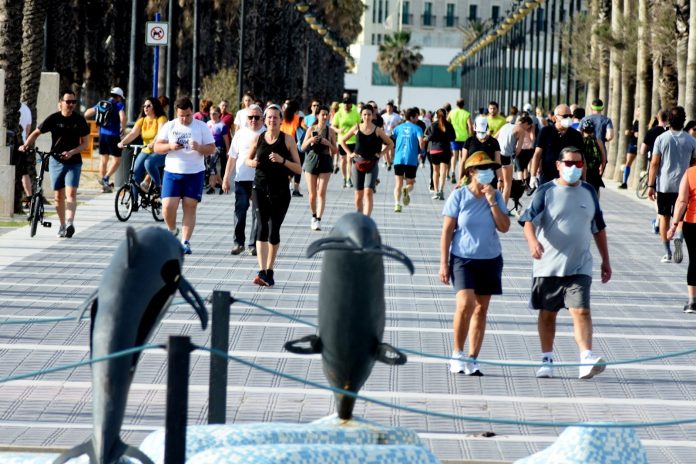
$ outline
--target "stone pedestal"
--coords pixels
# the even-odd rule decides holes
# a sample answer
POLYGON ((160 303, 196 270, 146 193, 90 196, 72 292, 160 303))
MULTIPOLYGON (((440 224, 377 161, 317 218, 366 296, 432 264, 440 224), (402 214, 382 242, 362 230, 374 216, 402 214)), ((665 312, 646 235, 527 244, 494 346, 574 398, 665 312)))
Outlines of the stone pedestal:
POLYGON ((0 69, 0 218, 8 218, 13 216, 14 207, 15 167, 10 164, 10 149, 6 145, 6 129, 4 123, 5 70, 0 69))

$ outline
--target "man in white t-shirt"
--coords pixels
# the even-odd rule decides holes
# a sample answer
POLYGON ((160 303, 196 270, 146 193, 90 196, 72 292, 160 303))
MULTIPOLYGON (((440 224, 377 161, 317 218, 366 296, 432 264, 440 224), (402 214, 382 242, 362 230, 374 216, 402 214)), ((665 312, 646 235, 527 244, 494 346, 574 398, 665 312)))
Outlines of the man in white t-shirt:
MULTIPOLYGON (((259 135, 266 131, 263 122, 263 112, 259 105, 251 104, 246 110, 248 127, 244 127, 236 132, 230 146, 228 163, 224 175, 222 186, 224 192, 229 192, 231 188, 232 171, 235 170, 235 184, 234 188, 235 196, 235 215, 236 221, 234 233, 235 237, 235 247, 231 250, 231 255, 238 255, 244 251, 246 217, 250 204, 253 183, 255 176, 255 168, 247 166, 245 162, 249 154, 250 147, 254 144, 259 135)), ((249 250, 252 255, 256 255, 255 243, 257 230, 256 223, 256 214, 251 214, 252 220, 249 241, 249 250)))
POLYGON ((253 102, 253 96, 250 92, 246 92, 242 98, 241 107, 237 112, 235 116, 234 122, 234 126, 235 132, 241 129, 241 128, 248 127, 247 113, 247 109, 253 102))
MULTIPOLYGON (((20 111, 20 118, 19 122, 21 129, 22 139, 24 143, 31 132, 32 120, 32 116, 31 111, 27 105, 23 102, 21 102, 20 111)), ((33 192, 32 185, 32 180, 29 173, 35 172, 35 169, 28 169, 22 176, 22 183, 23 189, 27 198, 30 198, 33 192)), ((27 160, 27 163, 31 163, 35 166, 35 159, 27 160)), ((32 154, 31 156, 36 156, 32 154)))
POLYGON ((191 254, 190 240, 195 226, 197 205, 201 201, 204 183, 205 167, 204 156, 214 155, 216 149, 213 136, 205 123, 193 118, 193 104, 189 98, 184 97, 177 100, 175 104, 176 118, 163 125, 157 134, 154 152, 160 154, 166 154, 164 175, 162 183, 161 197, 163 201, 163 216, 169 230, 176 235, 179 231, 176 227, 177 212, 180 200, 183 200, 182 237, 182 247, 185 254, 191 254))
MULTIPOLYGON (((389 100, 386 105, 386 112, 382 115, 383 123, 383 132, 394 140, 392 133, 394 128, 401 123, 402 119, 398 113, 394 111, 395 107, 393 101, 389 100)), ((390 171, 393 162, 394 154, 394 147, 392 147, 386 155, 385 158, 385 165, 390 171)))

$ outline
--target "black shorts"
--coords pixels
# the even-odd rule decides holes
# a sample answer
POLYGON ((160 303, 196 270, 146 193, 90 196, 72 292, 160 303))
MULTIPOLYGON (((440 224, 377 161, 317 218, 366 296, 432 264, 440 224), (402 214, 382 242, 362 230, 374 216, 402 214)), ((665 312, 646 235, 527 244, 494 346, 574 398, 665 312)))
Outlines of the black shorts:
POLYGON ((657 203, 658 215, 667 216, 671 217, 674 213, 674 207, 679 193, 673 192, 665 193, 661 192, 657 192, 657 203))
POLYGON ((591 276, 584 275, 535 277, 533 281, 529 305, 531 309, 554 311, 558 311, 563 308, 579 308, 590 309, 590 291, 592 280, 591 276))
MULTIPOLYGON (((342 156, 346 156, 347 154, 341 145, 339 143, 339 155, 342 156)), ((351 152, 354 151, 356 144, 354 143, 352 144, 346 144, 348 148, 349 148, 351 152)))
POLYGON ((435 154, 431 153, 430 156, 431 163, 434 165, 445 164, 449 165, 451 161, 451 152, 447 152, 443 151, 444 152, 437 153, 435 154))
POLYGON ((417 171, 418 165, 413 166, 409 165, 398 164, 394 166, 394 172, 396 176, 402 176, 408 179, 415 179, 417 171))
POLYGON ((120 141, 120 137, 116 136, 112 136, 100 135, 99 140, 99 155, 109 155, 117 157, 121 157, 122 153, 122 149, 117 146, 120 141))
POLYGON ((456 292, 467 289, 473 289, 476 295, 498 295, 502 294, 502 278, 503 260, 502 255, 491 259, 484 259, 462 258, 455 255, 450 255, 449 270, 452 284, 456 292))
POLYGON ((333 170, 333 161, 330 154, 318 154, 313 151, 306 154, 304 163, 303 164, 303 170, 309 174, 317 175, 324 173, 331 173, 333 170))
POLYGON ((501 165, 504 166, 510 166, 512 163, 512 157, 503 155, 501 154, 500 158, 501 160, 501 165))
POLYGON ((533 157, 534 149, 522 149, 519 154, 515 158, 515 166, 518 171, 522 171, 527 169, 529 163, 533 157))

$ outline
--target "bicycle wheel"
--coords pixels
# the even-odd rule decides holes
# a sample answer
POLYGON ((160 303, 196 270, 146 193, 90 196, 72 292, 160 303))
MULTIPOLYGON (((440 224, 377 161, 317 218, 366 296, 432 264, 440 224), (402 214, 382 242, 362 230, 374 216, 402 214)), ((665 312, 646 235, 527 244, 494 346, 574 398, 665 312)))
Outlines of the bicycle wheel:
POLYGON ((118 191, 115 197, 115 209, 116 215, 119 220, 123 222, 127 221, 130 217, 132 213, 133 209, 133 200, 131 191, 130 186, 127 184, 121 187, 118 191))
POLYGON ((150 204, 152 215, 155 221, 160 222, 164 221, 162 210, 162 201, 159 195, 153 195, 150 200, 150 204))
POLYGON ((30 209, 31 226, 30 227, 30 236, 33 237, 35 236, 39 222, 43 220, 43 205, 42 198, 38 195, 34 195, 32 198, 30 209))
POLYGON ((639 199, 643 199, 647 198, 648 181, 648 177, 649 176, 645 175, 640 177, 636 190, 636 194, 639 199))

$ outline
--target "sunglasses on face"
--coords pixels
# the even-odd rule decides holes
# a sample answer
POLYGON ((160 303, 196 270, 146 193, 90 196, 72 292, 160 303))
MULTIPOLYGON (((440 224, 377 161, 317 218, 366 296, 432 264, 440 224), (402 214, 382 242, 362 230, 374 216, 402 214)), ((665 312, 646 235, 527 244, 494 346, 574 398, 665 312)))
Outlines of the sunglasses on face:
POLYGON ((145 104, 144 103, 143 108, 149 108, 153 106, 150 104, 145 104))
POLYGON ((584 166, 584 162, 581 160, 576 161, 570 160, 561 160, 560 162, 564 164, 567 167, 575 166, 579 168, 581 168, 584 166))
POLYGON ((250 115, 249 117, 248 115, 248 120, 257 120, 257 121, 261 119, 261 116, 255 115, 250 115))
POLYGON ((65 101, 65 103, 70 105, 71 104, 73 105, 77 103, 77 100, 63 100, 64 103, 65 101))
POLYGON ((574 115, 570 114, 566 114, 560 115, 561 114, 555 116, 558 116, 556 117, 566 118, 570 118, 574 115))

